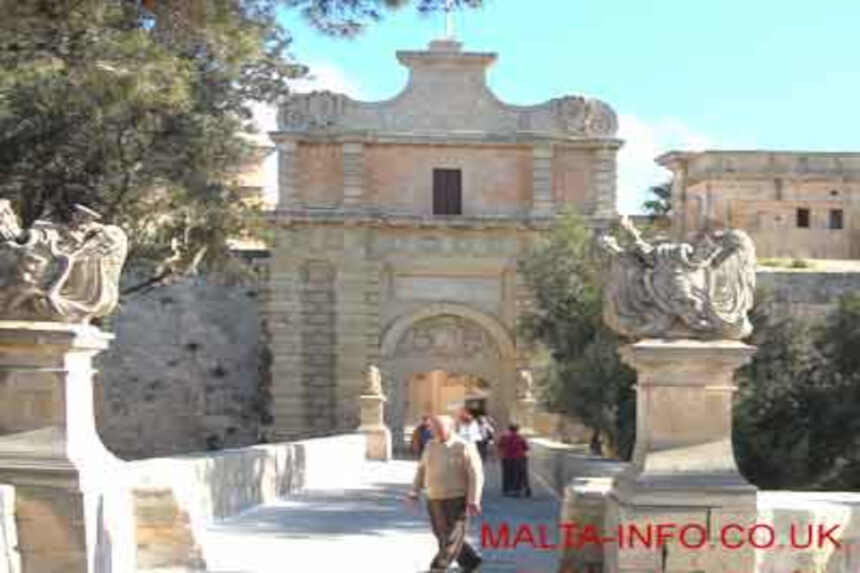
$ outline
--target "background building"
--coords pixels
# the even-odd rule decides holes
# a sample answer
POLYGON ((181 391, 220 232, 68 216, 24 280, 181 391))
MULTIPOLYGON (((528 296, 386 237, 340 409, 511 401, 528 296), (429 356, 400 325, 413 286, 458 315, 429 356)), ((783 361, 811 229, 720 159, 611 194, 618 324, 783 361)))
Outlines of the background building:
POLYGON ((274 217, 280 229, 272 253, 266 317, 272 352, 273 439, 349 430, 359 425, 357 399, 368 364, 380 366, 389 400, 386 413, 396 439, 421 410, 445 410, 452 400, 474 400, 503 423, 512 415, 517 368, 529 367, 528 353, 517 344, 515 329, 518 308, 529 301, 516 271, 516 259, 563 205, 574 205, 596 222, 615 217, 616 152, 620 146, 615 113, 602 101, 570 95, 533 106, 512 106, 499 101, 487 87, 485 74, 496 54, 462 52, 459 42, 434 40, 426 51, 399 51, 396 58, 411 71, 403 92, 388 101, 364 103, 328 91, 295 96, 279 113, 279 131, 271 135, 279 150, 279 202, 274 217))
POLYGON ((672 204, 673 208, 672 228, 676 236, 686 236, 709 225, 745 229, 755 241, 758 258, 779 257, 825 259, 854 259, 860 256, 860 153, 820 153, 753 151, 719 151, 685 152, 673 151, 658 157, 656 161, 673 172, 672 204))

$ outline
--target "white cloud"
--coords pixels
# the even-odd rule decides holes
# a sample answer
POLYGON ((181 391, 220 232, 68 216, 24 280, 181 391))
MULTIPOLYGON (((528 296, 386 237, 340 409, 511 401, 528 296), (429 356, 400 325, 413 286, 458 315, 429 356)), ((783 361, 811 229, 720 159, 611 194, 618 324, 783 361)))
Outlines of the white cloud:
POLYGON ((337 66, 326 62, 319 62, 307 64, 310 70, 309 75, 304 78, 290 82, 290 89, 296 93, 306 93, 318 90, 326 90, 347 95, 355 99, 360 99, 362 92, 358 84, 337 66))
POLYGON ((671 150, 697 151, 716 148, 714 141, 706 135, 695 133, 681 121, 676 119, 666 119, 653 122, 649 122, 635 116, 621 114, 619 118, 619 137, 626 140, 618 155, 618 212, 629 214, 642 212, 641 206, 648 196, 647 190, 649 186, 666 181, 671 177, 671 172, 657 165, 653 160, 659 155, 671 150))

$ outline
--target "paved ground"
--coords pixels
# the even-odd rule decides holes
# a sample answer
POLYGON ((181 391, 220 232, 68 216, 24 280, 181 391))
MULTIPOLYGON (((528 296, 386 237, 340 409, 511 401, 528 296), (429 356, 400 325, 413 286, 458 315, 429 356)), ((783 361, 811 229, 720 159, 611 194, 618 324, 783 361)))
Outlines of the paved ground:
MULTIPOLYGON (((416 462, 398 460, 387 463, 368 463, 361 487, 352 490, 309 492, 283 500, 274 505, 257 508, 213 527, 205 542, 209 571, 220 573, 238 573, 333 572, 414 573, 426 570, 436 549, 435 539, 431 534, 424 504, 409 505, 404 498, 414 472, 416 462)), ((538 525, 545 524, 549 532, 549 544, 555 541, 554 527, 559 515, 558 501, 552 493, 538 484, 533 484, 534 497, 519 499, 500 496, 498 463, 488 463, 483 516, 472 520, 470 538, 476 547, 481 543, 480 528, 485 521, 496 531, 502 522, 509 523, 512 541, 519 524, 529 523, 537 538, 538 525)), ((555 551, 533 549, 528 542, 514 550, 483 548, 484 562, 482 573, 555 573, 557 558, 555 551)))

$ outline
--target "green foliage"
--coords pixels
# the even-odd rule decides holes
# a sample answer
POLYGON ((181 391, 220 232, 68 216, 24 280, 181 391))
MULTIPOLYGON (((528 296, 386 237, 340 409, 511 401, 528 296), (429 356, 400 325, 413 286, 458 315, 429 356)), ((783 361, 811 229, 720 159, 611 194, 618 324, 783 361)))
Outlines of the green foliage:
POLYGON ((609 448, 626 458, 631 449, 634 420, 632 386, 635 376, 632 370, 621 362, 616 351, 621 340, 602 323, 601 265, 594 257, 592 232, 577 214, 570 212, 563 215, 548 235, 540 239, 519 262, 519 268, 533 296, 533 305, 521 315, 519 328, 523 337, 546 348, 552 358, 544 381, 543 399, 549 408, 576 416, 588 427, 609 439, 609 448))
MULTIPOLYGON (((316 15, 312 20, 324 31, 330 31, 339 20, 381 16, 382 10, 400 2, 373 0, 74 0, 38 1, 0 0, 0 197, 11 199, 27 225, 42 217, 67 218, 74 203, 83 203, 101 212, 106 222, 122 226, 130 236, 129 268, 151 278, 141 284, 153 284, 170 275, 196 270, 201 265, 218 268, 231 263, 228 239, 260 234, 266 229, 259 211, 240 199, 233 182, 240 168, 259 152, 245 137, 253 132, 251 106, 256 103, 278 104, 289 96, 288 81, 307 72, 287 52, 291 39, 276 17, 278 9, 295 6, 316 15)), ((422 0, 420 10, 438 9, 437 2, 422 0)))
POLYGON ((742 474, 762 488, 860 488, 860 463, 856 443, 860 425, 856 413, 857 400, 860 396, 860 361, 853 350, 860 341, 860 297, 852 295, 842 298, 837 309, 828 316, 823 325, 769 309, 767 297, 758 297, 760 301, 752 316, 755 330, 750 342, 758 347, 751 363, 737 372, 739 388, 736 398, 734 422, 735 448, 742 474))
MULTIPOLYGON (((350 36, 360 32, 371 22, 380 20, 386 10, 399 8, 411 4, 410 0, 285 0, 288 6, 300 9, 305 17, 312 25, 326 34, 338 36, 350 36)), ((426 13, 446 8, 448 4, 447 0, 416 0, 414 4, 419 12, 426 13)), ((452 9, 467 7, 476 8, 482 5, 482 0, 451 0, 452 9)))
POLYGON ((649 192, 653 197, 644 202, 642 206, 646 213, 655 217, 661 217, 667 215, 671 209, 671 201, 672 181, 667 181, 663 183, 649 187, 649 192))
POLYGON ((165 275, 206 262, 214 265, 227 259, 228 239, 252 231, 258 218, 254 209, 241 201, 229 181, 255 151, 243 135, 250 132, 251 102, 276 102, 287 95, 286 80, 305 71, 286 56, 287 36, 274 21, 274 2, 207 1, 169 2, 96 1, 24 2, 0 0, 0 120, 0 196, 11 199, 27 225, 44 216, 66 218, 74 203, 83 203, 101 212, 107 222, 121 225, 131 235, 130 263, 165 275))
MULTIPOLYGON (((842 297, 838 307, 822 325, 784 312, 767 293, 758 292, 751 318, 755 330, 749 342, 758 348, 751 362, 735 374, 739 385, 734 408, 734 446, 742 473, 761 488, 860 488, 860 459, 857 448, 860 424, 855 405, 860 402, 860 354, 853 350, 860 347, 860 295, 842 297)), ((627 458, 634 442, 635 417, 634 372, 620 361, 616 349, 624 342, 602 324, 601 266, 592 255, 592 233, 580 217, 569 213, 520 260, 519 268, 533 296, 533 305, 521 315, 520 336, 543 347, 551 357, 542 382, 542 399, 548 408, 579 417, 588 427, 610 439, 609 449, 627 458)))

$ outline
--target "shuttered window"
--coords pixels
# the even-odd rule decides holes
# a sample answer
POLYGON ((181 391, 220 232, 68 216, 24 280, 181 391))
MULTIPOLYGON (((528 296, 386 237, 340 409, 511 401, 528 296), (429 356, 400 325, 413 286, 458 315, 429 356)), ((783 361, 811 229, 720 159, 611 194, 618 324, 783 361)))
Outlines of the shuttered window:
POLYGON ((830 209, 829 224, 829 229, 843 229, 843 209, 830 209))
POLYGON ((462 214, 462 188, 461 186, 462 178, 460 169, 433 169, 433 215, 458 215, 462 214))

